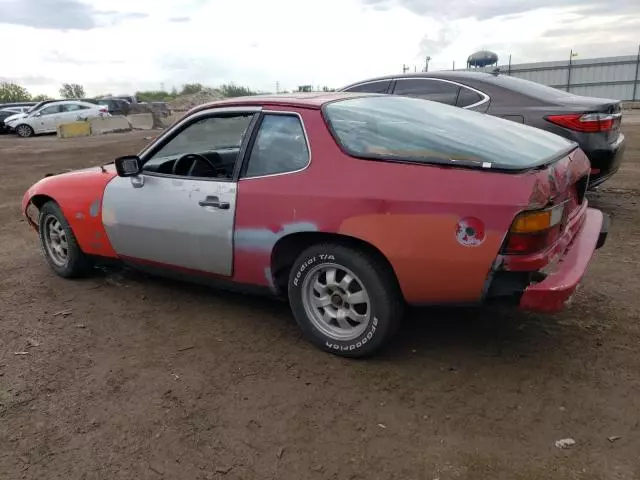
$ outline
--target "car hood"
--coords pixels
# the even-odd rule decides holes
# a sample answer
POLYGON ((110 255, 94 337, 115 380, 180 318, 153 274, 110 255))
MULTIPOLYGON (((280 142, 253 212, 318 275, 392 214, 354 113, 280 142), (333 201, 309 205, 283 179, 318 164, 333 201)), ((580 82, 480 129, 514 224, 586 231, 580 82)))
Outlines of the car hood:
POLYGON ((88 176, 93 177, 91 176, 108 175, 112 177, 117 174, 116 173, 115 165, 112 163, 100 166, 88 167, 80 169, 69 170, 65 170, 53 173, 46 173, 44 178, 53 177, 51 176, 70 178, 70 177, 79 176, 85 178, 88 176))
POLYGON ((77 170, 62 172, 50 173, 31 186, 23 196, 22 207, 24 212, 32 198, 37 195, 44 195, 53 199, 60 204, 64 210, 70 206, 84 205, 87 207, 98 198, 101 198, 106 184, 117 175, 114 165, 110 164, 102 167, 98 166, 77 170))
POLYGON ((23 118, 27 116, 27 114, 25 113, 17 113, 8 117, 4 119, 5 124, 7 124, 13 121, 15 121, 23 118))

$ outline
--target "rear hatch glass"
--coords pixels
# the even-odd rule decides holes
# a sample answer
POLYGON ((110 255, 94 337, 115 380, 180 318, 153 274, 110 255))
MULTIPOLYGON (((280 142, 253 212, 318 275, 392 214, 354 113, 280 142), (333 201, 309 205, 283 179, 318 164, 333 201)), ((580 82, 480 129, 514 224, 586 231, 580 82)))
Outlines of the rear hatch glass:
POLYGON ((396 96, 362 96, 328 103, 322 108, 325 118, 337 142, 347 154, 355 157, 458 166, 507 170, 523 170, 553 162, 575 149, 576 144, 564 138, 542 130, 484 114, 425 100, 396 96))

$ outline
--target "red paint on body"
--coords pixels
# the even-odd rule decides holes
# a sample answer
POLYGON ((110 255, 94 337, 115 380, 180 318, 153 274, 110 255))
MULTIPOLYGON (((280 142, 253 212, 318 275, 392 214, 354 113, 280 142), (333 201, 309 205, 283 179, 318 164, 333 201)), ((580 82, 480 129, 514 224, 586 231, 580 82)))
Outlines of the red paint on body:
POLYGON ((22 211, 26 212, 32 198, 37 195, 44 195, 55 200, 62 210, 75 236, 82 251, 90 255, 114 258, 118 256, 110 244, 103 225, 101 215, 103 195, 107 183, 116 176, 115 170, 110 166, 105 174, 99 167, 87 169, 43 178, 29 189, 24 196, 22 202, 22 211))
MULTIPOLYGON (((500 250, 505 235, 517 213, 530 207, 535 185, 544 194, 545 203, 554 198, 550 191, 565 188, 560 180, 568 182, 589 167, 573 154, 555 164, 554 188, 549 185, 549 174, 546 170, 517 174, 508 174, 479 170, 373 161, 352 158, 343 153, 332 138, 319 111, 312 109, 275 107, 299 112, 304 120, 313 154, 311 164, 306 170, 295 174, 239 180, 235 229, 252 229, 303 222, 315 223, 318 231, 345 235, 363 240, 377 248, 390 262, 397 276, 405 298, 412 303, 480 301, 487 277, 500 250), (455 233, 458 219, 471 216, 480 219, 484 225, 486 238, 481 245, 471 248, 458 243, 455 233)), ((270 283, 264 273, 271 263, 271 250, 247 252, 237 245, 234 251, 234 280, 262 285, 270 283)))
MULTIPOLYGON (((310 166, 301 172, 239 180, 235 218, 233 281, 261 286, 272 286, 271 266, 273 246, 286 235, 296 235, 296 229, 306 232, 320 232, 356 238, 373 246, 388 259, 396 275, 405 298, 410 303, 480 302, 492 269, 536 271, 557 260, 562 264, 556 273, 528 290, 523 299, 523 308, 541 308, 545 294, 557 304, 583 274, 593 252, 592 237, 599 221, 578 198, 575 183, 589 172, 589 162, 579 149, 546 168, 517 174, 430 165, 403 164, 352 158, 342 152, 329 132, 319 109, 324 102, 351 95, 338 93, 330 95, 229 100, 196 108, 190 114, 214 106, 262 104, 265 109, 295 111, 303 117, 312 155, 310 166), (521 211, 545 207, 565 201, 569 212, 567 226, 554 245, 536 255, 500 257, 500 250, 515 216, 521 211), (455 231, 462 218, 473 218, 482 224, 484 241, 472 247, 458 243, 455 231), (496 258, 502 262, 496 268, 496 258)), ((28 191, 23 201, 24 211, 33 195, 48 195, 59 203, 85 253, 110 257, 117 256, 107 239, 100 215, 91 216, 91 206, 95 201, 101 207, 105 186, 116 174, 111 168, 106 174, 96 168, 43 179, 28 191)))
POLYGON ((600 211, 589 208, 585 214, 584 225, 573 241, 560 261, 557 270, 541 282, 527 288, 520 301, 520 306, 525 309, 549 313, 561 311, 572 296, 584 275, 590 262, 598 240, 603 219, 603 215, 600 211))

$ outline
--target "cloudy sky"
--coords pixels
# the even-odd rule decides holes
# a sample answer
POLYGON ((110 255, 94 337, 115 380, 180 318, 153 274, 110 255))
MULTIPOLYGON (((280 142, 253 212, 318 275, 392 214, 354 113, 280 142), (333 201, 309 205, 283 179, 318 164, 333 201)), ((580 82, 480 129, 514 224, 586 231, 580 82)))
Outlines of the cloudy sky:
POLYGON ((430 69, 444 69, 464 65, 468 55, 480 49, 491 49, 505 62, 512 53, 513 63, 565 59, 572 48, 583 58, 614 55, 636 55, 640 37, 640 0, 448 0, 135 0, 0 0, 0 27, 1 49, 0 80, 11 80, 25 85, 32 93, 56 94, 61 82, 83 83, 89 95, 104 93, 123 94, 142 89, 160 89, 195 81, 212 86, 229 81, 266 91, 274 91, 278 81, 281 89, 293 89, 302 84, 341 86, 363 78, 402 71, 402 64, 422 66, 426 55, 432 56, 430 69))

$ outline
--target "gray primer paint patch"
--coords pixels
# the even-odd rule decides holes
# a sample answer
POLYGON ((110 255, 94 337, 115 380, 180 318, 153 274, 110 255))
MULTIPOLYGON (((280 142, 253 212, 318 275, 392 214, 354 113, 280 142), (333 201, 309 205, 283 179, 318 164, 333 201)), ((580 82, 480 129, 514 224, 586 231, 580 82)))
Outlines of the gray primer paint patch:
POLYGON ((96 199, 91 205, 89 211, 89 213, 91 217, 95 217, 98 215, 100 206, 100 202, 99 199, 96 199))
POLYGON ((264 228, 242 228, 235 231, 234 236, 235 246, 241 249, 253 251, 261 251, 270 252, 277 241, 281 238, 291 233, 302 232, 313 232, 318 231, 318 227, 314 224, 310 222, 297 222, 283 225, 281 230, 277 232, 264 228))

